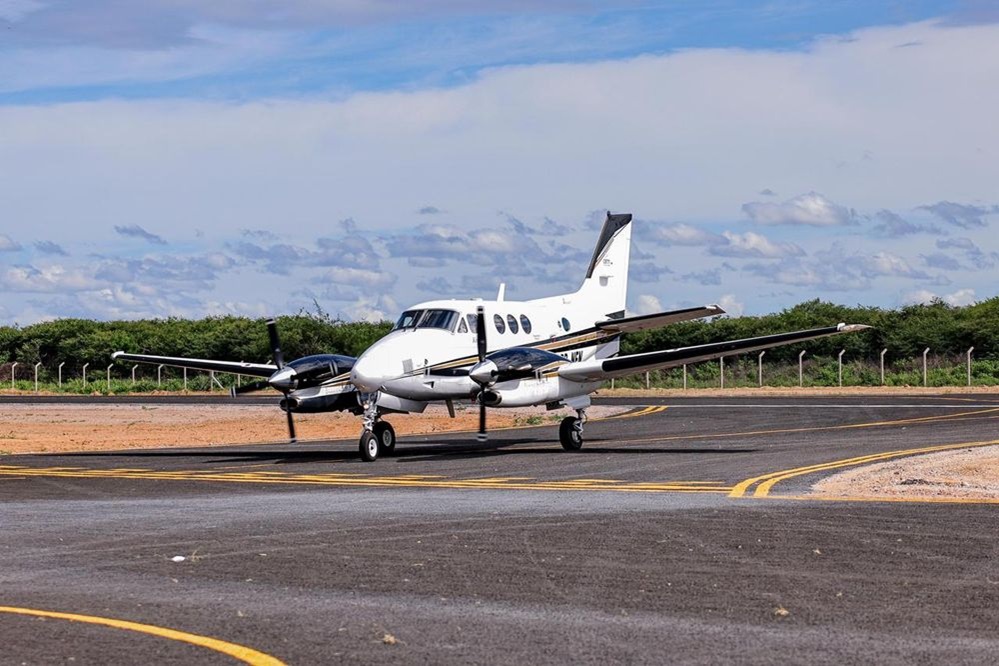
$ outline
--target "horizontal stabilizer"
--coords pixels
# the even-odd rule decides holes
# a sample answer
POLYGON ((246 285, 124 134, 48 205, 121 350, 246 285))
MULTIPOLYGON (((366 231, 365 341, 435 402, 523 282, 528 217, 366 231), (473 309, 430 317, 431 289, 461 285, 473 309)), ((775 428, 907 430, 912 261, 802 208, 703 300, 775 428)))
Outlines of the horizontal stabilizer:
POLYGON ((269 378, 278 369, 276 365, 203 359, 199 359, 180 357, 172 357, 126 353, 122 351, 115 351, 111 356, 114 361, 127 361, 199 370, 221 372, 269 378))
POLYGON ((850 333, 868 329, 867 325, 854 325, 840 324, 836 326, 730 341, 603 359, 593 359, 564 365, 559 368, 559 376, 574 381, 598 381, 652 370, 676 367, 685 364, 704 361, 734 354, 752 352, 844 333, 850 333))
POLYGON ((680 322, 724 314, 724 310, 718 304, 701 306, 653 314, 601 321, 595 324, 598 329, 616 332, 632 332, 661 327, 680 322))

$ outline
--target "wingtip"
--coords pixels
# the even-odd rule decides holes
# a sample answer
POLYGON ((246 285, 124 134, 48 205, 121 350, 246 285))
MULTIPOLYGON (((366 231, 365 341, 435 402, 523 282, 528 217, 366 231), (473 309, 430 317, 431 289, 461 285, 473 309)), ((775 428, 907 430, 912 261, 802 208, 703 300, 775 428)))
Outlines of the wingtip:
POLYGON ((709 304, 704 307, 719 314, 724 314, 727 312, 718 304, 709 304))
POLYGON ((851 324, 841 323, 837 325, 837 330, 844 333, 857 332, 873 328, 873 327, 869 325, 857 324, 851 324))

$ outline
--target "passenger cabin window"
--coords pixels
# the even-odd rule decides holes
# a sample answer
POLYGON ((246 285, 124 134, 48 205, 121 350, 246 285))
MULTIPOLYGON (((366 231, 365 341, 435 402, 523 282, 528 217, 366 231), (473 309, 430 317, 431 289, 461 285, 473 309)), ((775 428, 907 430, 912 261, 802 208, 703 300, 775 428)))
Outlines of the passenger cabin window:
POLYGON ((494 324, 497 331, 501 334, 505 333, 506 327, 502 316, 497 313, 494 317, 494 324))
POLYGON ((525 334, 530 334, 532 331, 532 326, 530 321, 527 315, 520 315, 520 320, 521 328, 525 334))
POLYGON ((394 326, 393 330, 408 328, 415 328, 417 322, 425 311, 419 310, 409 310, 404 311, 394 326))
POLYGON ((459 334, 468 332, 468 327, 466 326, 466 322, 464 318, 460 319, 457 331, 459 334))
POLYGON ((510 331, 514 334, 518 334, 518 326, 517 321, 513 315, 507 315, 507 323, 510 331))
POLYGON ((430 309, 425 311, 416 324, 416 328, 431 328, 452 331, 459 317, 458 313, 452 310, 436 309, 430 309))

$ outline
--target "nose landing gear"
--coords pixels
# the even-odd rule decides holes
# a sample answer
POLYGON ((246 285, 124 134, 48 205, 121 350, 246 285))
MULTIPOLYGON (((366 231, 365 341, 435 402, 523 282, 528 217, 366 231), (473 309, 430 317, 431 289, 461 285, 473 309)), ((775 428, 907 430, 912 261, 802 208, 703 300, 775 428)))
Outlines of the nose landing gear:
POLYGON ((359 442, 360 457, 367 462, 373 462, 381 455, 390 455, 394 452, 396 441, 396 433, 390 424, 380 419, 381 415, 377 406, 377 394, 370 394, 362 403, 364 408, 363 427, 359 442))

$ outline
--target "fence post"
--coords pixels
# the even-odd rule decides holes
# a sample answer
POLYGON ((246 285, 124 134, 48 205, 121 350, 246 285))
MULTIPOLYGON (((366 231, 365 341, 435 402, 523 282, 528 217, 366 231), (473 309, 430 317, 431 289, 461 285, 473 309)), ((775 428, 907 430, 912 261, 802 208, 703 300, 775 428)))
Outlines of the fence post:
POLYGON ((161 386, 161 375, 162 369, 164 366, 163 364, 159 364, 157 370, 157 387, 160 388, 161 386))
POLYGON ((885 355, 888 351, 886 347, 880 353, 880 382, 883 387, 885 384, 885 376, 884 363, 885 355))
POLYGON ((650 372, 646 370, 645 375, 645 386, 646 390, 650 389, 650 372))
POLYGON ((39 389, 38 372, 39 368, 43 363, 39 362, 34 365, 34 373, 35 393, 39 393, 39 389))
POLYGON ((215 373, 212 369, 212 371, 210 371, 210 377, 209 388, 210 392, 214 392, 215 377, 215 373))
POLYGON ((928 386, 927 363, 927 356, 931 348, 926 348, 923 353, 923 383, 924 387, 928 386))
POLYGON ((87 369, 90 363, 85 363, 82 369, 83 381, 84 386, 86 387, 87 383, 87 375, 86 377, 87 369))
POLYGON ((806 353, 806 350, 802 350, 799 354, 799 388, 803 387, 803 358, 806 353))
POLYGON ((106 371, 107 373, 107 387, 109 394, 111 390, 111 375, 110 377, 111 370, 114 366, 113 362, 112 364, 108 366, 106 371))
POLYGON ((685 364, 684 363, 682 367, 683 371, 683 389, 686 390, 688 382, 687 381, 687 365, 685 364))
POLYGON ((58 367, 58 386, 61 390, 62 384, 62 369, 65 364, 65 362, 61 362, 58 367))
POLYGON ((615 379, 613 378, 611 378, 611 389, 614 389, 615 387, 615 379))
POLYGON ((187 391, 188 387, 187 376, 187 367, 183 368, 183 381, 184 391, 187 391))
POLYGON ((838 355, 838 386, 842 388, 842 358, 846 351, 844 348, 838 355))
MULTIPOLYGON (((239 387, 241 386, 241 375, 237 374, 236 382, 236 386, 239 387)), ((612 389, 613 387, 613 378, 612 380, 612 389)))
POLYGON ((16 362, 13 362, 11 368, 11 388, 14 389, 15 387, 15 370, 16 366, 20 363, 16 362))
POLYGON ((972 354, 974 350, 974 347, 971 347, 967 352, 967 384, 969 387, 972 386, 972 354))
POLYGON ((759 353, 758 358, 758 384, 761 389, 763 386, 763 358, 766 352, 765 350, 759 353))
POLYGON ((724 357, 719 357, 720 369, 720 388, 724 390, 724 357))

